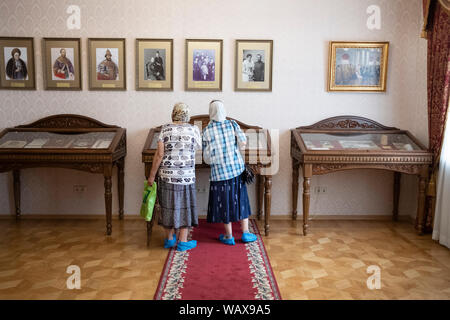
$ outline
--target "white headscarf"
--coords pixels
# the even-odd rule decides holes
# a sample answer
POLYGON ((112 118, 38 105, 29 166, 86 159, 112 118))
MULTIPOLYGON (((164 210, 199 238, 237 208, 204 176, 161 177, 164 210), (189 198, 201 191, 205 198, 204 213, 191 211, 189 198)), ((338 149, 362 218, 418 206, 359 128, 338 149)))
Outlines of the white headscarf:
POLYGON ((210 120, 219 121, 217 122, 222 122, 226 120, 226 111, 223 102, 219 100, 215 100, 211 102, 209 106, 209 110, 210 120))

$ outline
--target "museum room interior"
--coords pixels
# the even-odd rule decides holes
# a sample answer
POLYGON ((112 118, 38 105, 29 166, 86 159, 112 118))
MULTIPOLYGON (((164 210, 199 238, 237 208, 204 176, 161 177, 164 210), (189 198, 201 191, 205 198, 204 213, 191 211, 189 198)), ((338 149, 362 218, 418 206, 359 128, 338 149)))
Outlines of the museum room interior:
POLYGON ((450 0, 258 0, 201 1, 165 0, 94 1, 82 0, 1 0, 0 5, 0 300, 57 300, 450 300, 450 126, 446 126, 450 81, 450 0))

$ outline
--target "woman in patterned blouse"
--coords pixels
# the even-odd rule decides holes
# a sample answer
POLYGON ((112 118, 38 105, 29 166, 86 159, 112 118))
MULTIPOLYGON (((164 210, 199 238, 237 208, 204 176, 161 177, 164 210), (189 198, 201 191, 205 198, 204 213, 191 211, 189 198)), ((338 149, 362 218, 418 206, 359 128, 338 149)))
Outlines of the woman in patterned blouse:
POLYGON ((187 241, 188 228, 198 226, 198 216, 196 208, 195 163, 195 150, 201 148, 201 139, 199 130, 197 126, 189 124, 189 109, 187 105, 183 103, 178 103, 173 107, 172 118, 173 122, 162 126, 158 141, 157 151, 154 158, 150 175, 148 179, 148 184, 151 185, 154 183, 157 171, 159 170, 157 189, 161 212, 159 223, 165 228, 165 234, 164 247, 169 248, 174 247, 176 243, 176 239, 175 230, 179 229, 179 241, 177 247, 177 251, 184 251, 196 247, 197 243, 195 240, 187 241))
POLYGON ((245 168, 244 162, 240 152, 238 142, 243 148, 246 143, 246 137, 237 123, 233 120, 227 120, 224 106, 221 101, 215 100, 210 103, 209 116, 210 114, 210 122, 203 130, 203 136, 202 140, 205 162, 209 162, 211 168, 209 196, 207 218, 207 222, 214 223, 224 223, 225 231, 225 235, 221 234, 218 239, 223 243, 234 246, 235 242, 232 232, 232 222, 241 221, 242 237, 242 242, 251 242, 257 239, 256 235, 249 232, 248 225, 248 218, 251 214, 251 212, 246 185, 241 179, 241 175, 245 168))

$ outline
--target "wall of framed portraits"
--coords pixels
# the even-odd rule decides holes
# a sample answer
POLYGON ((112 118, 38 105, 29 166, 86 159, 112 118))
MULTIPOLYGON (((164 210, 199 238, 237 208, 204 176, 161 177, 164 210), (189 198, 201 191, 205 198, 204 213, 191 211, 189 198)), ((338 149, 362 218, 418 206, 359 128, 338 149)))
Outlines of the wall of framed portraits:
MULTIPOLYGON (((96 1, 78 0, 76 4, 80 9, 80 29, 69 29, 67 8, 73 3, 54 0, 29 1, 21 0, 4 0, 0 5, 0 37, 29 37, 34 40, 32 48, 27 41, 16 45, 28 53, 27 62, 34 64, 34 70, 28 72, 26 85, 36 90, 0 90, 0 129, 24 124, 49 115, 61 113, 79 114, 127 128, 128 154, 126 159, 125 214, 138 214, 144 173, 140 157, 149 128, 169 121, 172 105, 180 101, 189 103, 193 115, 207 113, 209 100, 220 99, 224 101, 229 115, 246 123, 279 130, 279 143, 274 146, 280 156, 279 169, 273 180, 272 215, 288 215, 291 210, 291 189, 290 128, 309 125, 327 117, 348 114, 370 118, 384 124, 408 130, 423 143, 427 144, 426 97, 426 41, 420 38, 422 7, 420 1, 400 0, 345 1, 325 0, 318 1, 264 0, 229 1, 171 0, 96 1), (389 42, 386 90, 377 92, 358 92, 328 90, 330 41, 343 42, 389 42), (381 28, 370 30, 367 26, 369 4, 381 8, 381 28), (248 63, 257 64, 259 71, 249 77, 246 71, 248 63), (209 69, 202 68, 205 60, 207 66, 214 62, 214 78, 209 69), (164 60, 165 70, 155 64, 164 60)), ((96 177, 79 172, 60 169, 29 169, 22 173, 22 184, 34 192, 23 191, 22 212, 34 214, 104 214, 104 206, 101 187, 96 177), (89 191, 82 194, 73 193, 72 185, 86 184, 89 191)), ((393 174, 366 170, 330 174, 313 180, 312 191, 316 185, 327 186, 327 196, 311 194, 311 215, 391 214, 393 174)), ((400 215, 415 214, 416 178, 405 176, 402 180, 400 215)), ((11 197, 12 179, 9 174, 0 174, 0 214, 12 214, 15 203, 11 197)), ((1 53, 0 63, 6 68, 15 48, 6 45, 1 53)), ((198 186, 208 185, 208 171, 198 173, 198 186)), ((206 210, 207 194, 198 194, 199 208, 206 210)), ((255 200, 255 190, 250 187, 250 196, 255 200)), ((346 57, 341 55, 338 62, 346 57)))

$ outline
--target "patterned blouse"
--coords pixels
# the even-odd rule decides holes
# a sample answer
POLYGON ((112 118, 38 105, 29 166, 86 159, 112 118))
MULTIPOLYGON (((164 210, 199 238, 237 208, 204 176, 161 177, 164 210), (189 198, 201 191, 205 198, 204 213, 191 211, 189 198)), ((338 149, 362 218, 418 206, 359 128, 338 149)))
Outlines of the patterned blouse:
POLYGON ((203 130, 203 139, 202 137, 203 152, 205 159, 209 158, 211 169, 210 181, 217 181, 228 180, 238 176, 245 170, 245 164, 237 144, 236 138, 241 142, 246 142, 246 137, 237 123, 233 120, 227 120, 220 122, 212 120, 203 130))
POLYGON ((186 123, 182 124, 175 124, 171 123, 163 126, 160 134, 158 140, 164 142, 164 155, 159 170, 159 177, 165 182, 175 184, 181 184, 186 185, 195 183, 195 150, 201 148, 201 139, 199 130, 197 126, 186 123))

